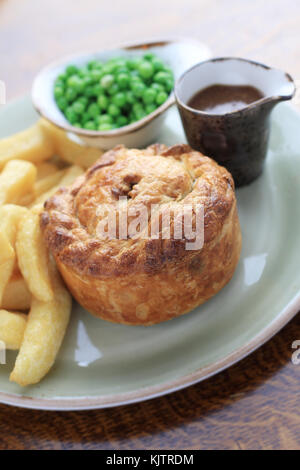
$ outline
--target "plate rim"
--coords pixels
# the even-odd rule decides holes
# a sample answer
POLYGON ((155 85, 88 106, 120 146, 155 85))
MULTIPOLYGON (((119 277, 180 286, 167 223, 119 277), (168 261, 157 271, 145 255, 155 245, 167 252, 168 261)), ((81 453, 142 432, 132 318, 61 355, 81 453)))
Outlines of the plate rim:
POLYGON ((144 387, 132 392, 127 392, 116 394, 112 396, 108 395, 95 397, 93 396, 85 396, 80 398, 64 397, 60 397, 51 399, 35 398, 0 392, 0 403, 17 407, 30 409, 50 411, 79 411, 109 408, 132 404, 163 396, 174 392, 203 381, 219 373, 242 360, 267 342, 273 337, 296 316, 300 309, 300 292, 298 292, 285 308, 278 314, 276 318, 249 342, 213 364, 199 369, 191 373, 174 380, 165 382, 159 385, 144 387))
MULTIPOLYGON (((79 411, 109 408, 137 403, 163 396, 180 390, 205 380, 221 372, 242 360, 267 342, 273 337, 293 319, 300 311, 300 291, 298 291, 292 299, 277 315, 271 323, 270 323, 249 341, 242 346, 233 350, 230 354, 208 366, 202 367, 190 373, 175 379, 164 382, 158 385, 143 387, 133 391, 110 395, 88 396, 83 396, 79 398, 69 397, 41 398, 37 398, 19 395, 12 393, 0 392, 0 403, 6 405, 28 409, 50 411, 79 411)), ((19 101, 25 101, 30 97, 26 94, 9 101, 5 106, 14 105, 19 101)), ((292 106, 289 106, 291 112, 296 114, 299 119, 300 112, 292 106)))

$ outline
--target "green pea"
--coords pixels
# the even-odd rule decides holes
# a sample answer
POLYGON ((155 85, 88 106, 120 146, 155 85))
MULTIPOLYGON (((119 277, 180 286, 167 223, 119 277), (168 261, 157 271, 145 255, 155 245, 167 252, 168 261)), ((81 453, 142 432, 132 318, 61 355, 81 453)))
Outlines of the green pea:
POLYGON ((144 119, 142 118, 146 117, 146 112, 143 110, 141 110, 136 113, 135 114, 135 115, 137 119, 137 120, 144 119))
POLYGON ((156 57, 152 59, 152 64, 155 72, 156 72, 160 71, 164 69, 164 64, 163 62, 160 58, 156 57))
POLYGON ((103 62, 99 61, 96 61, 94 66, 93 68, 98 70, 102 70, 103 66, 103 62))
POLYGON ((145 79, 149 79, 153 75, 154 71, 154 69, 151 63, 147 61, 143 60, 138 66, 138 70, 141 77, 145 79))
POLYGON ((97 60, 93 60, 91 61, 87 64, 87 68, 90 70, 95 69, 93 68, 97 68, 98 64, 98 61, 97 60))
POLYGON ((129 59, 126 63, 127 67, 131 70, 133 70, 137 69, 139 64, 141 61, 141 59, 139 58, 131 58, 133 59, 129 59))
POLYGON ((136 121, 135 112, 134 114, 133 109, 129 114, 129 121, 130 123, 136 121))
POLYGON ((119 66, 121 67, 117 67, 115 71, 114 70, 114 75, 115 73, 116 77, 121 74, 129 75, 130 72, 128 68, 127 67, 123 67, 119 66))
POLYGON ((142 98, 145 104, 150 104, 154 102, 156 98, 157 94, 157 93, 154 89, 150 88, 147 88, 144 92, 142 98))
POLYGON ((153 103, 149 104, 147 104, 145 108, 147 114, 149 114, 153 112, 157 109, 157 106, 153 103))
POLYGON ((114 62, 115 68, 127 67, 126 60, 122 58, 118 58, 114 60, 114 62))
POLYGON ((139 74, 138 70, 132 70, 130 73, 130 80, 137 79, 138 81, 142 81, 142 80, 139 74))
POLYGON ((119 73, 116 79, 117 83, 121 89, 126 89, 128 87, 130 79, 128 74, 126 73, 119 73))
POLYGON ((66 83, 67 83, 67 86, 71 87, 75 87, 78 79, 80 78, 76 75, 72 75, 70 76, 69 76, 66 83))
POLYGON ((60 74, 56 79, 56 81, 64 83, 66 81, 67 77, 67 75, 65 74, 60 74))
POLYGON ((107 63, 103 66, 102 70, 104 74, 112 74, 114 70, 114 65, 111 63, 107 63))
POLYGON ((107 131, 123 126, 141 119, 152 112, 159 106, 165 102, 174 86, 174 79, 172 70, 159 58, 151 52, 146 52, 143 57, 133 57, 128 59, 121 57, 112 58, 103 64, 101 61, 94 59, 80 68, 71 63, 56 79, 54 83, 53 93, 57 105, 73 125, 92 130, 98 129, 102 125, 107 131))
POLYGON ((94 121, 90 121, 92 120, 88 121, 84 124, 84 128, 88 130, 96 130, 96 123, 95 125, 94 121))
POLYGON ((98 124, 110 123, 111 125, 113 122, 113 117, 108 114, 103 114, 99 116, 98 115, 97 120, 98 124))
POLYGON ((73 111, 77 114, 82 114, 84 112, 85 108, 84 104, 83 103, 79 101, 75 101, 72 106, 73 111))
POLYGON ((109 102, 109 101, 106 95, 102 94, 101 93, 98 97, 97 102, 100 109, 103 110, 107 109, 109 102))
POLYGON ((76 122, 72 124, 74 125, 73 126, 78 128, 82 128, 82 126, 80 122, 76 122))
POLYGON ((88 102, 88 101, 87 97, 83 96, 81 96, 76 100, 79 102, 83 104, 84 106, 85 108, 86 106, 88 102))
POLYGON ((170 93, 172 90, 174 86, 174 80, 171 78, 167 80, 166 79, 165 88, 167 91, 168 92, 170 93))
POLYGON ((142 105, 138 102, 133 105, 133 112, 136 119, 137 120, 139 120, 146 116, 146 113, 142 105))
POLYGON ((109 123, 103 123, 99 125, 98 130, 103 132, 112 130, 114 128, 113 124, 109 123))
POLYGON ((77 84, 76 82, 75 89, 79 92, 77 93, 82 93, 85 87, 85 85, 84 80, 78 77, 77 84))
POLYGON ((67 88, 65 94, 65 98, 66 98, 68 102, 73 101, 77 96, 77 91, 73 88, 67 88))
POLYGON ((56 100, 64 95, 64 91, 62 87, 58 86, 57 85, 54 89, 54 96, 56 100))
POLYGON ((144 84, 140 82, 131 82, 131 89, 134 95, 134 96, 138 97, 142 97, 143 94, 145 89, 146 88, 144 84))
POLYGON ((89 75, 89 71, 87 67, 85 66, 81 68, 80 68, 77 73, 77 75, 81 78, 83 78, 89 75))
POLYGON ((158 71, 154 76, 154 81, 160 84, 164 85, 172 76, 168 73, 163 71, 158 71))
POLYGON ((87 67, 89 70, 93 70, 92 69, 95 63, 95 60, 91 60, 93 61, 88 62, 87 67))
POLYGON ((110 74, 107 74, 103 76, 100 83, 103 88, 107 90, 108 89, 111 87, 114 82, 114 76, 110 74))
POLYGON ((146 60, 152 60, 156 57, 154 53, 149 52, 145 54, 144 54, 143 58, 146 60))
POLYGON ((90 75, 93 81, 95 82, 99 82, 102 77, 103 77, 103 72, 102 74, 101 70, 97 69, 93 69, 90 73, 90 75))
POLYGON ((108 87, 107 93, 110 95, 114 95, 119 92, 119 87, 117 83, 113 83, 110 87, 109 89, 108 87))
POLYGON ((93 103, 89 105, 87 110, 90 116, 94 118, 100 113, 100 111, 99 107, 97 103, 93 103))
POLYGON ((65 115, 68 120, 70 123, 74 123, 77 122, 77 116, 75 112, 73 111, 72 107, 68 107, 65 112, 65 115))
POLYGON ((129 69, 127 69, 125 61, 121 60, 122 61, 117 61, 113 62, 112 67, 112 73, 116 75, 122 71, 123 70, 127 71, 129 69))
POLYGON ((95 96, 94 91, 94 87, 92 86, 86 86, 84 90, 84 94, 85 96, 90 98, 91 97, 95 96))
POLYGON ((56 100, 58 106, 61 111, 62 109, 62 111, 66 109, 68 105, 67 99, 63 96, 62 96, 58 98, 57 101, 56 100))
POLYGON ((112 98, 112 101, 115 105, 119 107, 123 107, 125 105, 126 101, 126 97, 125 93, 121 92, 117 92, 112 98))
POLYGON ((138 111, 143 110, 143 105, 139 102, 135 102, 132 107, 133 112, 136 113, 138 111))
POLYGON ((171 68, 167 66, 164 65, 163 71, 164 71, 169 74, 169 75, 173 77, 173 72, 171 68))
POLYGON ((163 85, 154 82, 154 83, 151 84, 151 88, 157 91, 157 92, 162 91, 164 91, 164 89, 163 85))
POLYGON ((86 122, 90 121, 90 116, 88 112, 84 112, 82 116, 81 120, 83 124, 88 123, 86 122))
POLYGON ((98 97, 98 96, 104 92, 104 91, 100 84, 97 84, 93 86, 94 96, 98 97))
POLYGON ((78 68, 74 65, 70 64, 71 65, 67 66, 65 73, 69 76, 76 74, 78 72, 78 68))
POLYGON ((166 100, 167 100, 168 96, 166 92, 165 92, 162 91, 158 93, 156 99, 156 103, 159 105, 163 104, 166 100))
POLYGON ((67 86, 74 89, 77 92, 82 92, 85 86, 83 79, 76 75, 73 75, 69 77, 67 81, 67 86))
POLYGON ((133 91, 128 90, 130 91, 126 91, 126 99, 127 103, 132 104, 135 102, 135 98, 132 92, 133 91))
POLYGON ((128 124, 128 120, 125 116, 121 115, 119 116, 118 116, 116 120, 116 124, 120 127, 122 127, 128 124))
POLYGON ((119 107, 112 103, 108 106, 108 114, 112 116, 113 117, 115 117, 119 115, 120 113, 121 112, 119 107))
POLYGON ((91 86, 93 84, 93 80, 91 76, 89 75, 87 75, 82 78, 84 85, 84 87, 91 86))
POLYGON ((60 80, 56 80, 54 84, 54 88, 58 87, 59 88, 65 89, 65 82, 64 82, 60 80))

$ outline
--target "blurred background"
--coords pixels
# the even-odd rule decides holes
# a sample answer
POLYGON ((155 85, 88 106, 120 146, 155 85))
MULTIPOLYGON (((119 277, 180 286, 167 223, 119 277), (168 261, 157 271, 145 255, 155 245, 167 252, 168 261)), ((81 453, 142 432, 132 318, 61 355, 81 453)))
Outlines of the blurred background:
POLYGON ((0 79, 5 81, 7 88, 7 100, 29 91, 33 78, 40 68, 49 62, 66 54, 88 50, 94 50, 132 40, 162 36, 190 36, 198 38, 209 46, 215 56, 230 55, 247 57, 279 67, 291 73, 294 78, 300 77, 300 2, 292 0, 112 0, 0 0, 0 79))

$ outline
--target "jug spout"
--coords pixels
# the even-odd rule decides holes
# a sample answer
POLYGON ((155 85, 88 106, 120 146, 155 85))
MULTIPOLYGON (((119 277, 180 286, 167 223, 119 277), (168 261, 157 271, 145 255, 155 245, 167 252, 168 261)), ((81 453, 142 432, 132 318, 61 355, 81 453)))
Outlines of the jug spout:
POLYGON ((257 64, 255 68, 255 74, 252 78, 251 83, 263 92, 264 97, 260 104, 269 103, 271 108, 281 101, 291 100, 295 94, 296 90, 295 84, 291 76, 283 71, 266 66, 261 64, 257 64))

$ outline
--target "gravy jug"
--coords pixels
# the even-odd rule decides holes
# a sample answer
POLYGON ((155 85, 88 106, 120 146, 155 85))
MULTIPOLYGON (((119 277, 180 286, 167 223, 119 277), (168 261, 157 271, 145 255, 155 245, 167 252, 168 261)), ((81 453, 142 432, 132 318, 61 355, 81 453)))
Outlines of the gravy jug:
POLYGON ((216 58, 197 64, 186 71, 178 80, 175 86, 175 95, 182 122, 187 139, 191 147, 214 159, 230 171, 235 181, 236 186, 248 185, 261 174, 267 151, 270 128, 270 114, 275 105, 282 101, 291 99, 295 92, 295 86, 291 76, 284 72, 253 61, 239 58, 216 58), (215 114, 206 110, 194 109, 189 103, 199 90, 203 90, 213 85, 248 86, 256 88, 261 94, 261 98, 234 111, 215 114))

